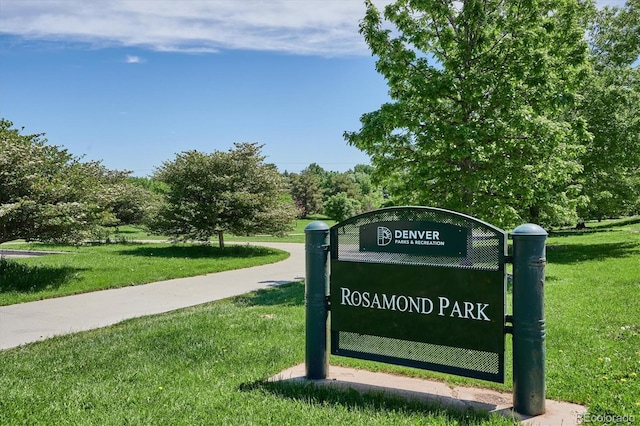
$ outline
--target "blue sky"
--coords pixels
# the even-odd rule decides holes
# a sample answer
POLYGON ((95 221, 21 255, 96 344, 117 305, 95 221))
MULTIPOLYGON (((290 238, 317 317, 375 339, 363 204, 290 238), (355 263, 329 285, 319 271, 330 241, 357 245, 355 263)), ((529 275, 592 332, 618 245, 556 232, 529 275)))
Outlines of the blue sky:
MULTIPOLYGON (((388 99, 386 85, 357 29, 365 10, 361 0, 207 0, 166 1, 162 0, 0 0, 0 115, 28 133, 45 132, 49 143, 67 148, 73 154, 89 160, 101 160, 107 168, 132 171, 135 176, 149 176, 162 162, 174 159, 176 153, 193 149, 205 152, 231 149, 234 142, 257 142, 264 145, 263 154, 282 171, 297 172, 314 162, 328 170, 345 171, 357 164, 368 164, 368 156, 345 143, 342 132, 359 130, 361 114, 375 110, 388 99)), ((622 1, 610 0, 601 4, 623 5, 622 1)), ((375 1, 380 7, 389 2, 375 1)))

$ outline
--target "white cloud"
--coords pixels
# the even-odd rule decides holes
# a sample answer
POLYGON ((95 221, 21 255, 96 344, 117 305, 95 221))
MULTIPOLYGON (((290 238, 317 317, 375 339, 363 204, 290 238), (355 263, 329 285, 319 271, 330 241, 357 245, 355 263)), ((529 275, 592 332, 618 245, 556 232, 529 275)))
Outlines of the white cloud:
MULTIPOLYGON (((30 38, 88 42, 101 45, 108 44, 145 47, 163 51, 215 52, 221 49, 252 49, 304 54, 336 55, 369 53, 358 29, 358 22, 364 15, 363 0, 193 0, 187 1, 93 0, 3 0, 2 13, 0 17, 0 32, 30 38)), ((377 0, 381 7, 390 0, 377 0)))
POLYGON ((143 63, 144 61, 143 59, 137 56, 129 55, 127 55, 126 58, 126 63, 135 64, 139 63, 143 63))
MULTIPOLYGON (((86 42, 98 45, 118 45, 143 47, 161 51, 178 51, 196 53, 212 53, 224 49, 248 49, 334 56, 349 54, 368 54, 368 50, 358 30, 358 24, 364 15, 363 0, 149 0, 2 0, 2 12, 0 16, 0 33, 17 35, 27 38, 86 42)), ((598 5, 619 5, 623 0, 597 0, 598 5)), ((381 9, 392 0, 374 0, 375 4, 381 9)))

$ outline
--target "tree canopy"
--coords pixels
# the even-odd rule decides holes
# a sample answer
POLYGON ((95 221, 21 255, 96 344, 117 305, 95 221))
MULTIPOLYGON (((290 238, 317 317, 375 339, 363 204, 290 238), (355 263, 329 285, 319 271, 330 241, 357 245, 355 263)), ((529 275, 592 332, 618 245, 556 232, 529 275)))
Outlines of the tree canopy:
POLYGON ((299 217, 304 217, 322 212, 323 204, 323 197, 322 180, 317 174, 310 172, 308 168, 298 174, 294 173, 289 176, 290 191, 293 199, 299 212, 299 217))
POLYGON ((387 79, 391 101, 376 111, 362 115, 360 131, 344 133, 348 142, 369 154, 377 176, 384 179, 389 192, 395 203, 428 205, 455 210, 480 217, 497 225, 510 226, 526 221, 548 224, 568 223, 577 219, 577 207, 581 200, 581 187, 576 177, 582 170, 580 158, 590 137, 585 121, 577 109, 580 90, 589 70, 588 51, 585 33, 587 6, 575 0, 546 0, 534 2, 488 0, 438 1, 399 0, 385 8, 383 17, 370 0, 366 2, 366 14, 359 29, 376 58, 376 69, 387 79))
POLYGON ((219 236, 220 247, 224 246, 224 232, 230 232, 236 235, 252 235, 258 233, 280 235, 291 229, 291 224, 295 217, 295 208, 288 194, 284 179, 273 166, 265 163, 261 151, 262 146, 252 143, 236 143, 235 148, 226 152, 218 151, 208 154, 193 150, 179 153, 174 160, 165 162, 157 170, 154 177, 167 185, 164 195, 165 201, 160 208, 156 219, 151 225, 152 230, 170 235, 174 240, 189 240, 208 241, 214 234, 219 236))
POLYGON ((326 171, 319 164, 313 163, 298 174, 294 173, 288 175, 291 193, 299 211, 300 217, 322 213, 335 220, 342 220, 354 215, 381 207, 384 202, 383 190, 373 178, 374 168, 369 165, 358 164, 351 169, 344 172, 326 171))
POLYGON ((13 124, 5 119, 0 119, 0 243, 17 239, 62 242, 78 242, 97 235, 104 226, 115 224, 116 220, 110 208, 118 192, 118 187, 126 177, 127 173, 107 170, 100 162, 83 162, 64 149, 48 144, 43 134, 22 135, 19 130, 12 128, 13 124))
POLYGON ((146 223, 153 211, 157 210, 158 205, 161 201, 161 196, 153 191, 149 188, 154 183, 148 184, 151 179, 145 178, 137 178, 129 177, 115 188, 114 199, 110 202, 109 207, 118 221, 116 225, 138 225, 146 223))
POLYGON ((329 217, 339 222, 363 212, 360 204, 356 199, 352 198, 345 192, 339 192, 328 197, 325 203, 325 214, 329 217))
POLYGON ((580 179, 587 202, 580 206, 579 211, 582 218, 593 219, 640 213, 640 72, 638 61, 640 53, 640 0, 630 0, 624 8, 606 8, 595 11, 588 33, 590 44, 590 73, 583 86, 580 111, 584 116, 592 137, 585 145, 585 150, 581 157, 583 168, 580 179))

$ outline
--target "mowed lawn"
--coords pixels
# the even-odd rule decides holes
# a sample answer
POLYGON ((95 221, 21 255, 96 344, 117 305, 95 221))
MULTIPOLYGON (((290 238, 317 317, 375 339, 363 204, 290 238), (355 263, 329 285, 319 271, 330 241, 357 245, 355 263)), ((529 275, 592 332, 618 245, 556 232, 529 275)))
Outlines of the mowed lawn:
POLYGON ((54 251, 62 253, 22 259, 0 259, 0 306, 111 288, 115 288, 243 268, 276 262, 287 258, 289 254, 281 250, 247 245, 229 245, 222 250, 218 247, 195 244, 182 244, 156 243, 152 244, 127 243, 123 244, 90 244, 78 247, 40 244, 13 244, 0 247, 11 249, 29 249, 54 251))
MULTIPOLYGON (((236 425, 419 424, 513 424, 507 419, 446 410, 417 403, 409 403, 375 394, 362 396, 354 392, 327 391, 302 384, 272 384, 265 379, 304 360, 304 284, 294 283, 280 287, 166 314, 130 320, 108 328, 56 338, 0 352, 0 424, 229 424, 236 425)), ((621 225, 607 225, 581 232, 552 233, 548 241, 546 278, 547 371, 547 397, 587 405, 591 414, 623 416, 640 420, 640 223, 631 221, 621 225)), ((512 387, 509 360, 507 382, 502 385, 333 356, 330 363, 391 372, 508 390, 512 387)))
POLYGON ((596 228, 590 233, 571 232, 552 234, 547 251, 548 262, 546 284, 547 351, 547 384, 549 397, 578 402, 587 405, 592 413, 600 414, 631 415, 640 423, 640 221, 636 220, 625 226, 596 228))

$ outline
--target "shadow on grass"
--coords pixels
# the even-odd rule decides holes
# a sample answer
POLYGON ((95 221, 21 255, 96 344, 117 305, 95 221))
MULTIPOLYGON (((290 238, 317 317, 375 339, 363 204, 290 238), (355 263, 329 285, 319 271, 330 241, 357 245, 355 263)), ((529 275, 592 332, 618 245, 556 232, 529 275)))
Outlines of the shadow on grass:
POLYGON ((549 237, 559 237, 576 236, 589 235, 599 233, 615 232, 620 230, 616 227, 610 226, 612 227, 601 226, 603 227, 591 228, 588 227, 583 229, 573 229, 555 230, 549 231, 549 237))
POLYGON ((637 255, 638 247, 636 243, 628 242, 620 243, 585 244, 575 245, 553 245, 547 246, 547 260, 549 263, 566 264, 570 264, 594 260, 603 260, 609 258, 615 258, 628 257, 637 255))
POLYGON ((317 386, 311 382, 299 381, 285 381, 275 382, 264 380, 240 385, 239 389, 244 392, 259 391, 269 393, 282 398, 286 398, 296 401, 304 401, 313 406, 338 406, 345 407, 350 410, 358 409, 363 410, 385 411, 391 413, 404 413, 408 415, 433 416, 446 416, 452 423, 464 425, 469 424, 478 424, 490 417, 485 413, 445 407, 436 403, 414 400, 409 400, 396 396, 387 394, 380 390, 361 393, 353 389, 342 389, 329 387, 317 386))
POLYGON ((116 235, 127 235, 125 234, 135 235, 139 234, 144 231, 140 229, 131 229, 116 227, 111 229, 112 233, 116 235))
POLYGON ((591 225, 587 224, 585 228, 579 229, 572 228, 570 229, 562 229, 550 231, 549 234, 552 237, 575 236, 579 236, 585 234, 590 234, 606 232, 617 231, 620 227, 632 225, 640 223, 640 215, 628 218, 616 220, 606 224, 599 224, 591 225))
MULTIPOLYGON (((597 229, 601 229, 605 230, 614 229, 624 226, 632 225, 640 223, 640 216, 634 216, 626 218, 617 220, 607 224, 601 226, 597 226, 596 230, 597 229)), ((589 228, 592 229, 594 228, 589 228)))
POLYGON ((35 266, 27 265, 0 257, 0 293, 16 292, 25 293, 31 293, 41 291, 47 289, 56 289, 75 278, 77 274, 82 269, 66 267, 35 266))
POLYGON ((304 306, 305 286, 303 282, 292 282, 266 289, 261 289, 245 295, 238 296, 233 299, 234 303, 244 306, 273 306, 277 305, 284 306, 304 306))
POLYGON ((117 254, 146 257, 177 258, 188 258, 192 259, 207 258, 252 258, 268 256, 278 253, 278 250, 262 247, 252 246, 230 245, 221 250, 218 246, 200 245, 173 245, 164 247, 153 247, 143 246, 119 251, 117 254))

